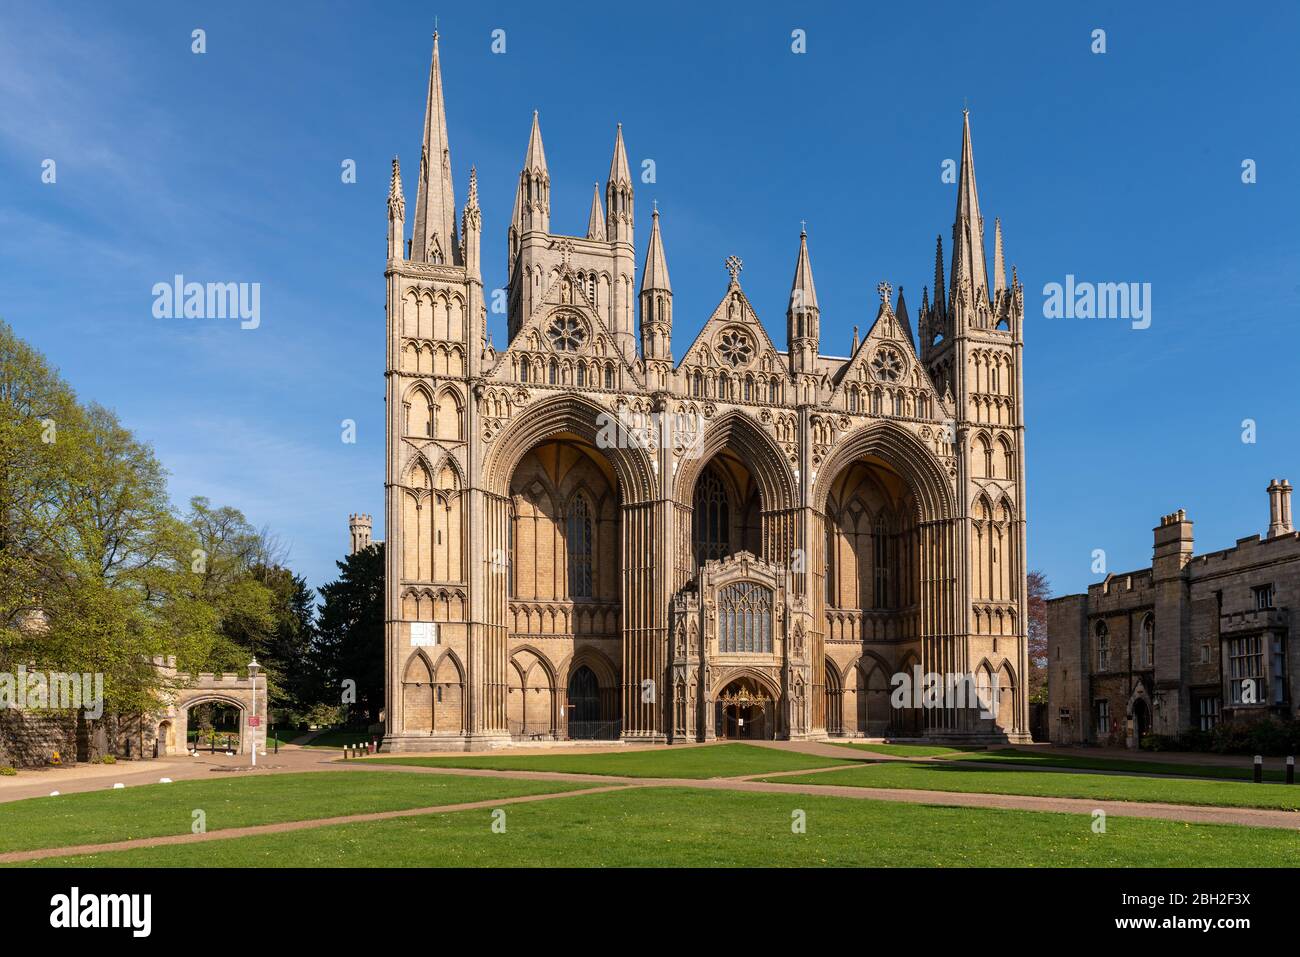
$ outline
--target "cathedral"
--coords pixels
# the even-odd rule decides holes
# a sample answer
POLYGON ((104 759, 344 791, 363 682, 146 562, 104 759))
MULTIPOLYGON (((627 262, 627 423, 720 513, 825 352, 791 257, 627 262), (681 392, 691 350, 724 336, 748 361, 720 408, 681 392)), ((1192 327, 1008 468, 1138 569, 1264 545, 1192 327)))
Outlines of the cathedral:
POLYGON ((1027 741, 1025 531, 1022 377, 1023 288, 1013 270, 1007 283, 1000 224, 995 226, 990 284, 968 118, 964 117, 948 276, 941 237, 914 324, 902 292, 881 281, 874 319, 846 356, 824 355, 809 237, 792 238, 793 276, 780 349, 746 297, 737 255, 719 264, 719 303, 703 322, 675 314, 665 237, 672 225, 653 210, 641 257, 636 251, 634 185, 621 125, 615 129, 607 182, 592 197, 585 236, 552 233, 550 179, 539 117, 534 113, 507 231, 508 288, 485 292, 481 276, 482 218, 473 166, 459 214, 435 33, 414 209, 409 211, 396 158, 388 197, 386 403, 386 750, 487 749, 515 741, 593 739, 670 743, 735 739, 895 738, 960 742, 1027 741), (961 675, 995 693, 977 698, 896 694, 896 690, 961 675), (488 307, 499 301, 508 313, 508 342, 496 348, 487 332, 488 307))

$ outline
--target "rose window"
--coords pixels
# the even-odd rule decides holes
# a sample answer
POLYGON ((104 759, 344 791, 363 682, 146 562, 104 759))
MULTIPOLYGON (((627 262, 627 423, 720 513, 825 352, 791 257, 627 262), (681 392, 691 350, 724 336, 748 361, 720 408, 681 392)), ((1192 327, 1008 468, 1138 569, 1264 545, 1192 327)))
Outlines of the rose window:
POLYGON ((750 361, 753 351, 749 338, 742 332, 738 330, 729 330, 722 335, 717 346, 717 351, 723 360, 733 367, 737 367, 750 361))
POLYGON ((553 320, 547 330, 548 339, 555 350, 563 352, 577 352, 585 342, 587 335, 586 330, 580 320, 572 316, 563 316, 553 320))
POLYGON ((899 380, 903 371, 903 359, 895 349, 884 347, 877 351, 871 362, 873 373, 878 380, 886 382, 893 382, 899 380))

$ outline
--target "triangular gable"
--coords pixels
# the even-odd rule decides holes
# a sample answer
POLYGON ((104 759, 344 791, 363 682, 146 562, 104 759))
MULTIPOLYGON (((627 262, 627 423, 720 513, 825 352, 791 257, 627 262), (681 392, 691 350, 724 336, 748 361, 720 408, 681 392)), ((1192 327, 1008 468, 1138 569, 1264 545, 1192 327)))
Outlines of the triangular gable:
POLYGON ((508 355, 512 352, 554 354, 560 358, 596 357, 617 359, 634 381, 640 385, 641 379, 635 366, 628 362, 616 345, 607 325, 571 266, 566 262, 561 265, 547 288, 507 349, 497 354, 498 362, 488 378, 504 381, 514 381, 508 355), (585 319, 590 332, 589 338, 574 352, 553 351, 549 331, 554 312, 560 308, 572 310, 585 319))
MULTIPOLYGON (((952 410, 939 394, 924 364, 919 361, 908 329, 904 328, 886 299, 881 304, 874 322, 854 353, 835 377, 831 403, 841 408, 848 408, 847 395, 851 383, 857 383, 864 388, 880 386, 887 388, 901 386, 925 392, 931 397, 933 418, 937 419, 952 415, 952 410), (902 361, 895 365, 889 361, 889 349, 902 361), (897 378, 888 378, 891 369, 896 370, 897 378)), ((853 411, 868 411, 862 408, 853 411)))
POLYGON ((788 375, 788 365, 785 355, 776 348, 738 282, 733 281, 722 299, 682 357, 678 365, 679 371, 688 366, 713 368, 731 373, 758 372, 768 375, 788 375), (752 353, 744 361, 736 362, 735 338, 723 338, 727 330, 749 333, 752 353))

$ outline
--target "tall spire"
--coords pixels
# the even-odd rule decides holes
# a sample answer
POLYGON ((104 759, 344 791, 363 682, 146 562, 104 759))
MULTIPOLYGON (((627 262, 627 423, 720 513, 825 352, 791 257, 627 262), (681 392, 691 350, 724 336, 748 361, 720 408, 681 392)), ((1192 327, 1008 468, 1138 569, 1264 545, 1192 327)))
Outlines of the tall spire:
POLYGON ((586 239, 604 241, 606 237, 605 221, 598 182, 593 187, 593 194, 586 239))
POLYGON ((438 36, 436 31, 433 36, 433 47, 428 89, 420 171, 412 240, 412 260, 422 262, 438 262, 451 264, 459 260, 455 221, 455 204, 448 135, 439 59, 438 36))
POLYGON ((954 301, 959 297, 971 296, 967 301, 972 305, 977 305, 980 298, 988 303, 988 282, 983 243, 983 222, 980 212, 976 185, 968 110, 963 110, 963 137, 957 202, 953 233, 953 255, 950 276, 954 301))
POLYGON ((541 137, 538 112, 534 109, 530 136, 524 166, 525 171, 548 173, 547 165, 541 137))
POLYGON ((607 237, 609 241, 631 244, 633 240, 633 189, 621 124, 617 126, 615 143, 606 188, 607 237))
POLYGON ((800 244, 790 297, 789 308, 790 312, 818 310, 818 304, 808 250, 806 229, 801 230, 800 244))
POLYGON ((671 292, 671 285, 665 257, 659 223, 659 213, 656 207, 652 216, 652 227, 645 259, 641 288, 642 292, 649 290, 659 290, 671 292))
POLYGON ((1006 287, 1003 247, 1003 240, 1000 219, 995 219, 995 245, 994 268, 994 295, 1003 291, 1006 287))

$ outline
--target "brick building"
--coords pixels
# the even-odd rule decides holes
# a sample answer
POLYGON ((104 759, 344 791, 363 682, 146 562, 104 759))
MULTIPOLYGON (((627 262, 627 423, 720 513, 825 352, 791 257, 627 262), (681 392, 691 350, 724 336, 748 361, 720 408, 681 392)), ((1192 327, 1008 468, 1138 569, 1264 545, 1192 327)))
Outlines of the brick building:
POLYGON ((1182 510, 1163 517, 1155 529, 1152 567, 1107 577, 1083 593, 1049 600, 1049 721, 1052 742, 1136 746, 1144 733, 1171 735, 1193 730, 1211 730, 1221 722, 1293 716, 1300 696, 1300 654, 1288 639, 1300 609, 1300 537, 1292 526, 1290 483, 1274 480, 1269 484, 1270 522, 1266 538, 1255 534, 1227 549, 1198 556, 1193 555, 1193 524, 1182 510))

